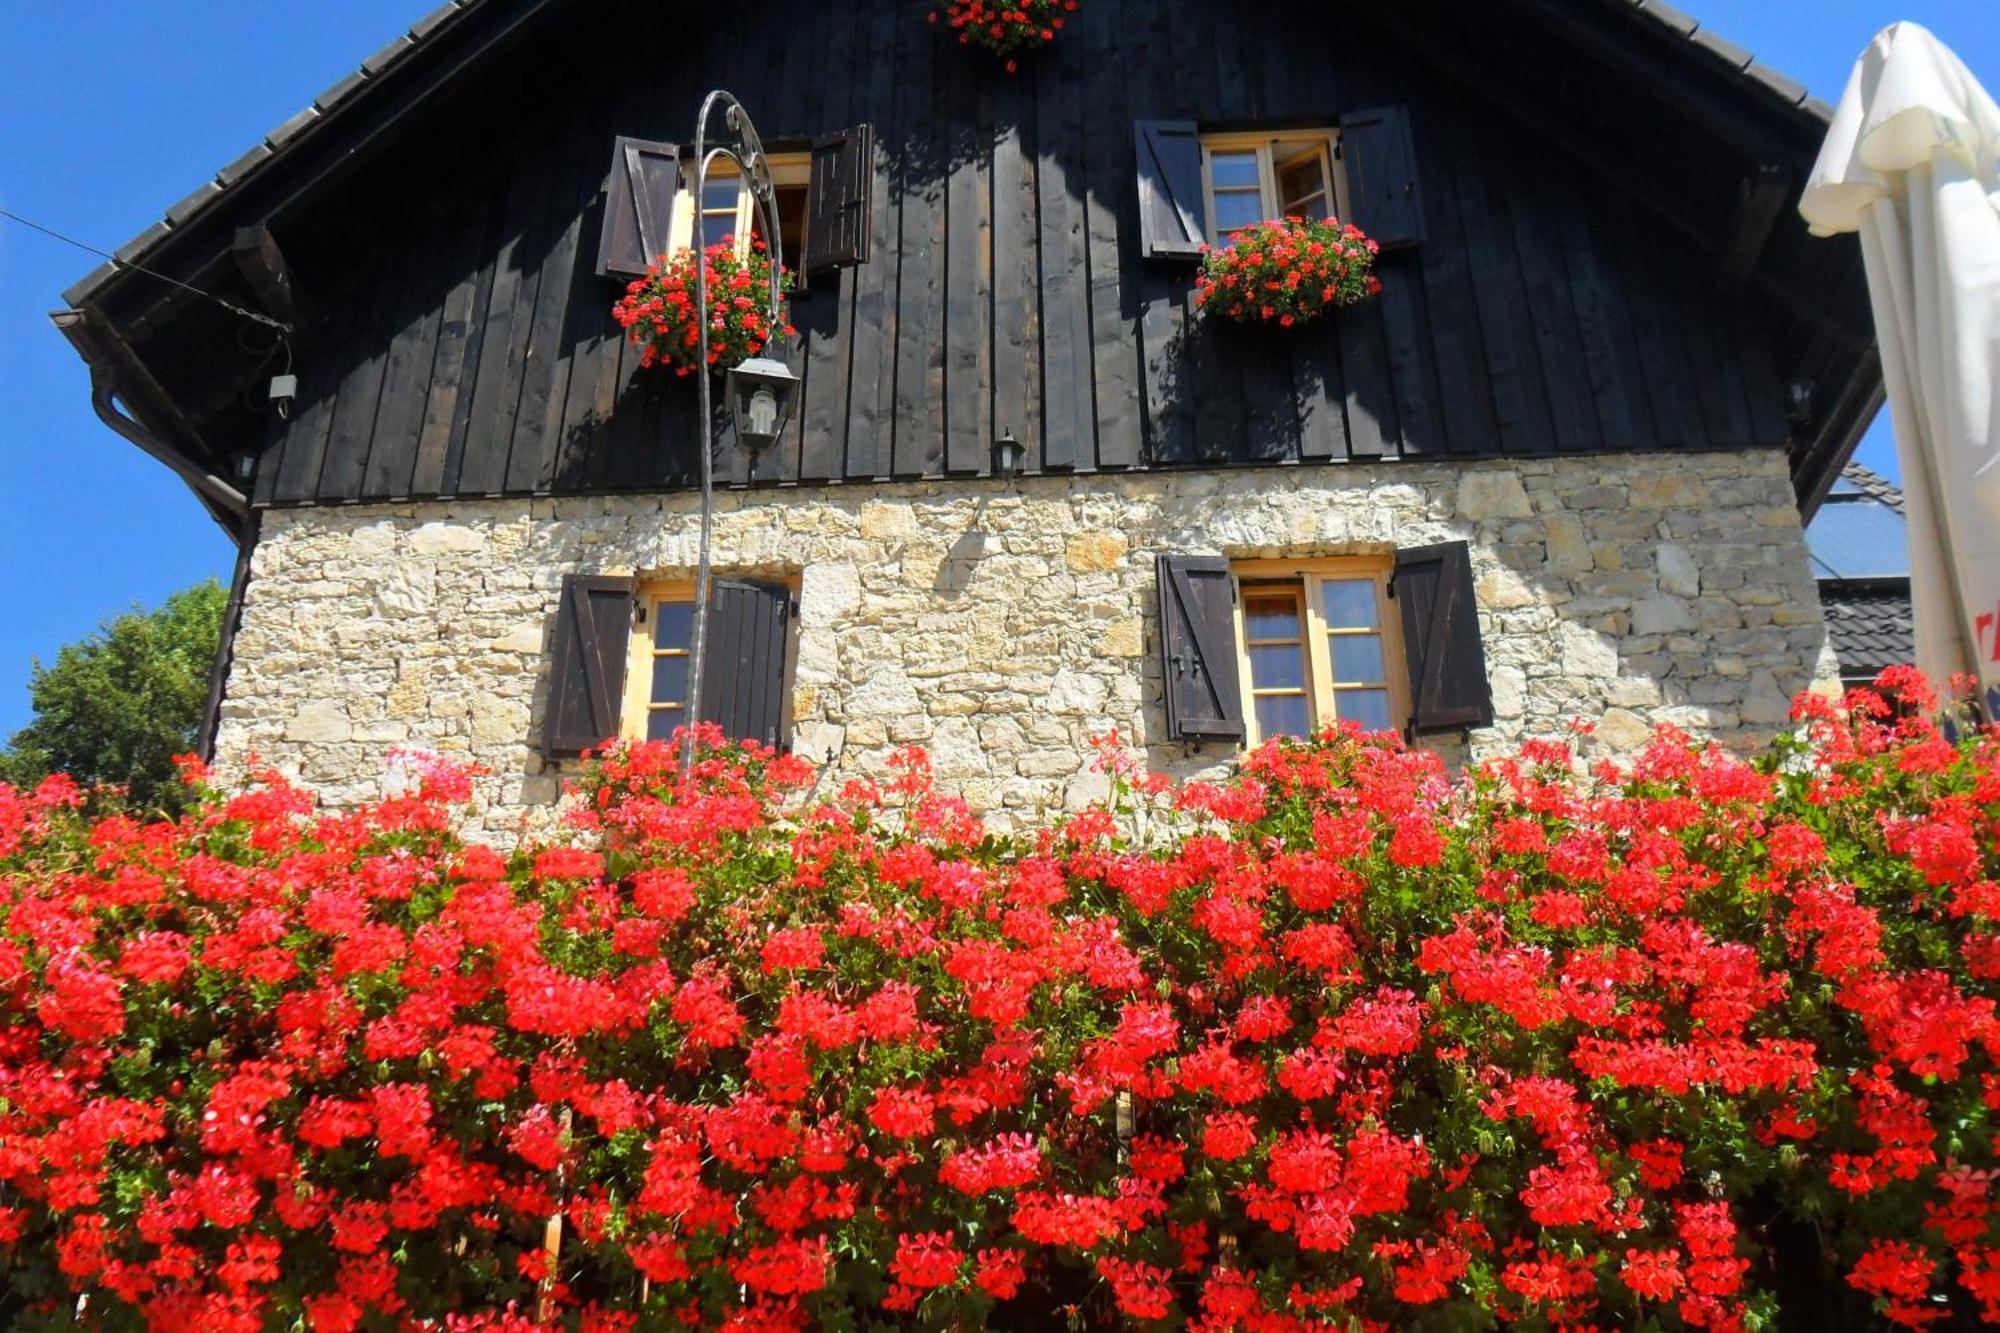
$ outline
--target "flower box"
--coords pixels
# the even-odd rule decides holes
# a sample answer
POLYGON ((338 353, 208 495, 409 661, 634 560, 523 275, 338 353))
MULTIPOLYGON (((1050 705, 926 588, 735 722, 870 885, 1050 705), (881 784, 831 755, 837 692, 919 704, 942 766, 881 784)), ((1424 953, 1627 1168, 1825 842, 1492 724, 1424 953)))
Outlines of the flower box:
POLYGON ((1382 285, 1372 272, 1379 247, 1357 227, 1337 221, 1290 217, 1242 228, 1228 246, 1206 248, 1195 294, 1196 303, 1205 311, 1238 322, 1289 327, 1314 320, 1330 309, 1355 304, 1379 293, 1382 285))
MULTIPOLYGON (((705 250, 710 318, 708 365, 713 372, 724 372, 759 354, 770 340, 774 325, 789 337, 795 332, 788 324, 782 296, 775 311, 766 306, 771 278, 771 262, 762 239, 753 240, 747 252, 739 253, 733 237, 725 237, 705 250)), ((641 349, 641 367, 670 364, 679 376, 690 376, 700 363, 699 330, 696 321, 696 273, 694 252, 684 249, 651 264, 645 276, 632 282, 612 311, 631 343, 641 349)), ((791 275, 785 273, 781 284, 788 289, 791 275)))
POLYGON ((1066 21, 1066 16, 1077 11, 1080 0, 945 0, 929 14, 932 22, 944 21, 957 36, 960 43, 982 47, 1003 60, 1009 73, 1017 71, 1019 57, 1051 43, 1066 21))

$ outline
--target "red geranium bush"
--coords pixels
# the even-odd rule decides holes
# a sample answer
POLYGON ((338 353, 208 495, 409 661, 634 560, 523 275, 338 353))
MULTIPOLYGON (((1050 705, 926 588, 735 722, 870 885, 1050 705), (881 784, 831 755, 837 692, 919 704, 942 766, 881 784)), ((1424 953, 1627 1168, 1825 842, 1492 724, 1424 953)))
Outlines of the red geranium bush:
POLYGON ((1226 247, 1204 247, 1202 269, 1196 280, 1195 301, 1201 308, 1234 321, 1290 327, 1313 320, 1331 309, 1356 304, 1381 292, 1381 281, 1372 273, 1379 246, 1354 225, 1332 220, 1289 217, 1248 226, 1236 232, 1226 247))
MULTIPOLYGON (((732 236, 706 247, 706 280, 710 314, 708 368, 723 372, 759 354, 769 342, 775 329, 790 337, 797 331, 787 324, 783 298, 775 310, 770 307, 771 261, 764 240, 753 238, 747 253, 739 254, 732 236)), ((646 276, 633 281, 612 311, 631 343, 641 349, 641 367, 665 363, 685 378, 701 365, 694 251, 685 248, 650 265, 646 276)), ((792 279, 788 271, 781 275, 781 290, 788 289, 792 279)))
POLYGON ((85 820, 67 783, 0 795, 0 1313, 6 1327, 195 1329, 1167 1326, 1203 1329, 1768 1328, 1781 1302, 1795 1318, 2000 1319, 1994 1113, 2000 1106, 2000 738, 1960 740, 1858 695, 1847 710, 1803 700, 1802 736, 1749 763, 1665 732, 1625 771, 1544 742, 1458 777, 1386 735, 1260 747, 1228 782, 1160 789, 1109 749, 1117 800, 1019 839, 991 835, 907 753, 889 783, 823 790, 804 764, 753 749, 708 748, 685 785, 665 744, 613 748, 580 784, 578 828, 567 842, 503 853, 453 835, 467 776, 431 762, 414 793, 332 814, 271 774, 170 824, 85 820))
POLYGON ((943 0, 928 16, 933 23, 943 20, 962 44, 979 46, 1004 60, 1009 73, 1018 70, 1018 57, 1053 42, 1068 17, 1079 9, 1079 0, 943 0))

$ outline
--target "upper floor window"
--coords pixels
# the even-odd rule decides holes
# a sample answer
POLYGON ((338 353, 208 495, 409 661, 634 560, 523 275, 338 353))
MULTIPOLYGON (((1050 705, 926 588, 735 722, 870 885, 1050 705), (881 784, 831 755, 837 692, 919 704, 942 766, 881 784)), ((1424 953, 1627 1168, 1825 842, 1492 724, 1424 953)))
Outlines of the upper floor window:
POLYGON ((1344 185, 1335 169, 1335 131, 1319 130, 1205 135, 1201 140, 1210 242, 1220 247, 1230 244, 1238 231, 1260 222, 1291 216, 1322 220, 1345 213, 1340 196, 1344 185))
MULTIPOLYGON (((726 236, 734 237, 739 253, 747 252, 752 238, 763 236, 762 219, 750 193, 733 164, 724 158, 711 167, 704 185, 701 212, 709 244, 713 245, 726 236)), ((811 174, 810 154, 774 154, 768 159, 773 181, 777 222, 787 267, 799 272, 805 253, 811 174)), ((693 178, 691 170, 675 200, 669 251, 693 248, 694 221, 693 178)))

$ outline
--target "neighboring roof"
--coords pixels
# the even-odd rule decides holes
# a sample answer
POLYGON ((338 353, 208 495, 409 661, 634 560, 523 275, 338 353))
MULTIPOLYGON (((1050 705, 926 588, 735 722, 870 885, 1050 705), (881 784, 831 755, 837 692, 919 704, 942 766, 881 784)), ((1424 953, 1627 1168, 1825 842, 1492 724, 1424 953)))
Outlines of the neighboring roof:
POLYGON ((1907 584, 1884 586, 1850 585, 1831 580, 1821 583, 1821 600, 1830 642, 1845 681, 1872 680, 1883 668, 1914 662, 1914 640, 1911 602, 1907 584))
MULTIPOLYGON (((74 308, 97 293, 123 264, 142 263, 167 237, 190 222, 243 181, 296 154, 332 112, 366 96, 382 74, 433 42, 445 31, 466 24, 480 9, 496 7, 492 0, 448 0, 319 95, 308 106, 269 132, 256 144, 167 210, 164 217, 115 251, 116 262, 105 262, 63 293, 65 301, 74 308)), ((1728 41, 1688 15, 1658 0, 1595 0, 1599 4, 1639 14, 1685 42, 1692 57, 1717 62, 1761 94, 1821 122, 1830 122, 1833 108, 1797 82, 1756 61, 1749 51, 1728 41)), ((539 9, 552 0, 534 0, 530 8, 539 9)))
POLYGON ((1877 500, 1899 514, 1905 513, 1903 492, 1895 484, 1866 467, 1856 463, 1848 463, 1828 495, 1859 495, 1877 500))
POLYGON ((1845 467, 1808 527, 1806 536, 1815 576, 1821 579, 1875 579, 1908 577, 1907 529, 1902 494, 1895 485, 1865 467, 1851 463, 1845 467))

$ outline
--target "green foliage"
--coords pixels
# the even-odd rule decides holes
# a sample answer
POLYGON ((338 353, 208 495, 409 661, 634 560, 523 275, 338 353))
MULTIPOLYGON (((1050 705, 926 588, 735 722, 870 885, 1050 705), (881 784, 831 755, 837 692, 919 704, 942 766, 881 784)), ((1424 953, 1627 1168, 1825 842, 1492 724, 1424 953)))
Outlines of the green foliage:
MULTIPOLYGON (((0 779, 29 787, 51 773, 64 772, 86 787, 119 786, 131 807, 177 814, 186 803, 186 789, 178 780, 172 757, 194 748, 227 602, 223 588, 212 579, 172 595, 155 611, 134 611, 106 622, 97 632, 61 648, 53 665, 34 664, 30 687, 35 717, 0 751, 0 779)), ((116 799, 100 793, 99 803, 116 799)))

